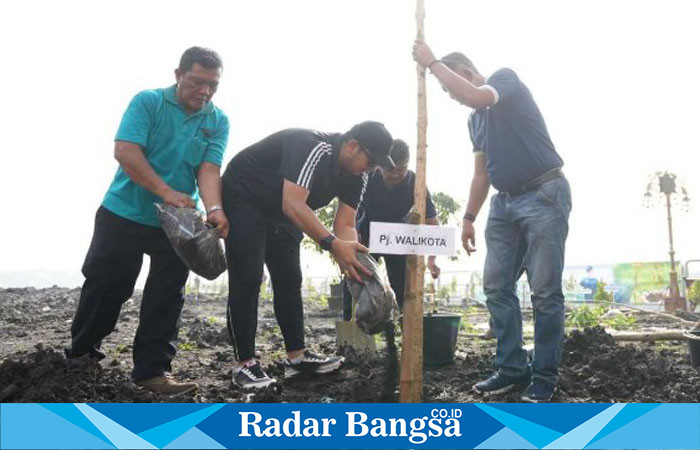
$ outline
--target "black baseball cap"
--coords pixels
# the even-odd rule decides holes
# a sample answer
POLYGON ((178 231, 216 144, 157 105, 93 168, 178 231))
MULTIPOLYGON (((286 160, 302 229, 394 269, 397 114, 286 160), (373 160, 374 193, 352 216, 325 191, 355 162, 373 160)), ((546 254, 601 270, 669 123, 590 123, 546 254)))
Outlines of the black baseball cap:
POLYGON ((394 168, 395 164, 390 155, 393 139, 390 133, 382 123, 374 121, 367 121, 354 125, 347 134, 348 139, 354 139, 367 151, 371 165, 377 165, 386 168, 394 168))

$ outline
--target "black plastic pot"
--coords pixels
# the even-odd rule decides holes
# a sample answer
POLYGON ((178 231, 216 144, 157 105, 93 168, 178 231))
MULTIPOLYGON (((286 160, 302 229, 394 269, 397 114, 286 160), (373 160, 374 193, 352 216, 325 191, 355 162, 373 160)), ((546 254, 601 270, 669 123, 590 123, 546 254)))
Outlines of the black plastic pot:
POLYGON ((700 331, 690 331, 684 334, 688 342, 690 357, 691 365, 696 367, 700 367, 700 331))
POLYGON ((423 321, 424 333, 423 346, 423 353, 424 365, 429 366, 439 366, 449 364, 453 362, 461 319, 461 315, 444 313, 424 314, 423 321))

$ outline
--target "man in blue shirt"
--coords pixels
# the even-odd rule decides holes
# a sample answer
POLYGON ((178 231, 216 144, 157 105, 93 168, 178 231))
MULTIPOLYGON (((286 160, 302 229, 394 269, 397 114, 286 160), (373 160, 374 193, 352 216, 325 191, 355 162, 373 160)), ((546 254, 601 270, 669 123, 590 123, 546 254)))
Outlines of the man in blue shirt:
POLYGON ((593 267, 589 265, 586 269, 586 277, 580 281, 579 285, 590 292, 584 293, 584 300, 588 301, 592 301, 595 294, 596 294, 598 286, 598 281, 593 275, 593 267))
POLYGON ((487 78, 481 75, 471 61, 461 53, 452 53, 441 59, 436 59, 431 50, 423 41, 414 43, 413 55, 416 62, 430 70, 453 99, 474 110, 469 119, 469 129, 475 155, 475 169, 463 225, 462 243, 469 254, 474 250, 475 237, 473 223, 487 196, 490 184, 500 191, 492 197, 486 229, 487 252, 484 273, 484 288, 497 341, 496 364, 499 370, 492 377, 475 385, 474 390, 485 395, 503 393, 521 385, 529 384, 522 396, 523 401, 538 402, 550 400, 556 388, 564 334, 564 297, 562 289, 562 276, 571 200, 569 184, 561 171, 563 162, 552 144, 543 118, 528 88, 512 69, 500 69, 487 78), (527 353, 522 347, 522 318, 515 287, 523 272, 527 273, 532 293, 531 298, 535 312, 535 350, 531 369, 527 361, 527 353))
POLYGON ((220 168, 228 137, 229 126, 227 116, 210 102, 217 89, 222 69, 222 62, 217 52, 199 47, 193 47, 185 51, 175 72, 177 84, 168 88, 142 91, 134 97, 124 114, 115 139, 114 155, 120 166, 96 215, 93 238, 82 269, 85 279, 71 331, 72 341, 65 354, 71 358, 87 355, 101 360, 105 355, 100 351, 101 341, 114 330, 123 303, 131 297, 145 254, 150 255, 151 265, 143 293, 140 316, 133 347, 134 367, 132 377, 137 384, 151 391, 171 395, 181 394, 195 390, 198 386, 192 382, 179 383, 170 376, 171 362, 175 355, 179 318, 184 302, 183 292, 189 271, 175 253, 158 221, 154 202, 162 202, 178 207, 194 207, 200 195, 206 209, 208 222, 216 226, 223 238, 228 234, 228 222, 221 205, 220 168))

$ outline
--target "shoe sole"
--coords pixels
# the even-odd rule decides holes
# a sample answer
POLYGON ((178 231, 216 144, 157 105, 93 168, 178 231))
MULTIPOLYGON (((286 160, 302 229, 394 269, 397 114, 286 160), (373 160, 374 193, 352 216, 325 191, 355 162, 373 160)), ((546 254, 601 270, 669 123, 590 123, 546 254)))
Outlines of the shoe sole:
POLYGON ((495 390, 487 391, 483 391, 479 390, 476 386, 473 386, 473 391, 485 397, 489 397, 491 396, 503 394, 508 392, 514 389, 517 386, 514 384, 495 390))
POLYGON ((270 379, 270 380, 258 382, 250 383, 246 385, 241 385, 232 380, 233 385, 240 388, 244 390, 249 390, 262 389, 276 383, 276 380, 272 379, 270 379))
POLYGON ((552 394, 552 396, 547 399, 541 400, 533 399, 528 397, 524 395, 521 396, 521 400, 525 402, 532 403, 546 403, 550 402, 556 392, 556 388, 555 390, 552 394))
POLYGON ((194 386, 190 388, 180 391, 172 393, 158 392, 160 391, 156 390, 146 387, 142 386, 138 386, 142 389, 153 393, 170 397, 176 397, 194 392, 194 391, 198 390, 198 386, 194 386))
POLYGON ((319 367, 316 371, 316 373, 320 374, 324 374, 332 372, 337 370, 341 367, 344 362, 344 358, 340 359, 332 364, 329 364, 325 366, 319 367))
MULTIPOLYGON (((344 358, 342 358, 332 364, 325 365, 318 368, 313 372, 316 374, 325 374, 330 373, 337 370, 341 367, 344 362, 344 358)), ((292 378, 302 373, 302 371, 287 367, 285 369, 285 378, 292 378)))
POLYGON ((174 394, 170 394, 171 397, 175 397, 187 394, 194 392, 198 390, 198 386, 195 386, 191 388, 174 394))

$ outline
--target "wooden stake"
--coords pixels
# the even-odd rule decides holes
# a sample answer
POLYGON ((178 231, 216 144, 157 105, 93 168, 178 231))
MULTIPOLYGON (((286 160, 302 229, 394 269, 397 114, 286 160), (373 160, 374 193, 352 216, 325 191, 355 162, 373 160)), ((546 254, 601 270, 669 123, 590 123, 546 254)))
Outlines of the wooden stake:
POLYGON ((683 330, 666 330, 668 331, 652 332, 634 332, 616 333, 611 335, 615 341, 626 341, 649 342, 664 340, 676 340, 681 341, 685 339, 683 330))
MULTIPOLYGON (((425 267, 423 256, 409 255, 407 259, 403 317, 403 331, 399 402, 408 403, 422 402, 423 369, 423 290, 425 267)), ((414 207, 409 219, 411 224, 423 224, 425 220, 426 196, 426 186, 427 110, 425 69, 417 65, 418 92, 417 96, 418 104, 417 137, 417 157, 416 178, 414 198, 414 207)), ((424 19, 425 13, 423 0, 416 0, 416 9, 417 39, 424 40, 424 19)))

